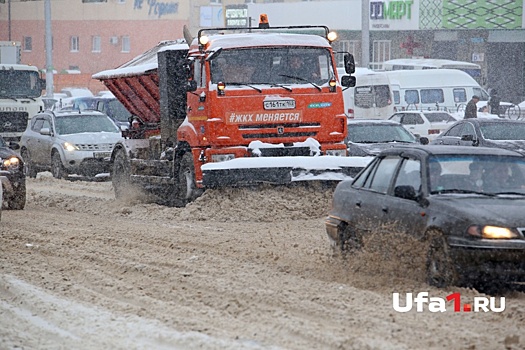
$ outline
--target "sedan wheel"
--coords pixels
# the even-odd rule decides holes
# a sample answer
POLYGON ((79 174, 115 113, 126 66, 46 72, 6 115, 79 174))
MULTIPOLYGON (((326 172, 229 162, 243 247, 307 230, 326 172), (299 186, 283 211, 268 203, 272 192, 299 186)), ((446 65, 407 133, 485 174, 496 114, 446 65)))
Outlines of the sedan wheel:
POLYGON ((54 178, 60 179, 65 177, 66 176, 66 172, 61 160, 59 153, 55 152, 52 156, 52 167, 51 171, 54 178))
POLYGON ((450 248, 445 238, 442 235, 431 237, 427 257, 427 261, 426 265, 427 271, 427 278, 428 284, 440 288, 457 285, 459 284, 459 278, 458 273, 450 256, 450 248))

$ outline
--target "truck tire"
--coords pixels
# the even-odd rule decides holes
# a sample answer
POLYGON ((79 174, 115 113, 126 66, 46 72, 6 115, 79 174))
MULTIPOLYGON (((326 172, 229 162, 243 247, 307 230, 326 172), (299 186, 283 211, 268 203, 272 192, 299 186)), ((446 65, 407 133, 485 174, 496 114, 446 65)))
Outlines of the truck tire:
POLYGON ((27 177, 32 178, 36 178, 37 174, 37 172, 29 154, 29 152, 26 148, 21 151, 21 156, 24 162, 24 172, 27 177))
POLYGON ((26 200, 26 185, 25 180, 22 180, 22 181, 16 189, 14 195, 8 200, 7 205, 9 209, 16 210, 23 210, 25 206, 26 200))
POLYGON ((452 286, 459 286, 460 280, 458 272, 450 256, 450 248, 445 238, 441 232, 437 231, 428 234, 429 240, 429 247, 427 253, 427 260, 426 264, 427 276, 427 281, 429 285, 441 288, 452 286))
POLYGON ((183 207, 190 202, 194 200, 201 195, 203 191, 196 186, 195 173, 195 169, 192 154, 189 152, 185 152, 180 159, 176 180, 174 192, 174 205, 178 207, 183 207))
POLYGON ((111 177, 112 179, 112 184, 116 198, 122 198, 130 189, 130 173, 131 175, 130 164, 124 148, 118 148, 115 153, 111 177))
POLYGON ((51 170, 53 177, 57 179, 61 179, 64 178, 67 174, 65 169, 62 163, 62 161, 59 153, 55 151, 52 155, 51 170))

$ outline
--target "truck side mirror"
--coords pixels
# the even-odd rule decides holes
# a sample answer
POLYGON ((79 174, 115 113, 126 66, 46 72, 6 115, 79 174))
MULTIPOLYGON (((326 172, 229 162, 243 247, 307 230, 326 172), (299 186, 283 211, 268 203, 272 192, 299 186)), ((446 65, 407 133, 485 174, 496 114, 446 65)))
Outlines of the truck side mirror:
POLYGON ((356 78, 355 76, 345 75, 341 77, 341 85, 344 87, 355 87, 356 83, 356 78))
POLYGON ((347 74, 351 74, 355 72, 355 62, 354 57, 353 55, 349 53, 345 53, 344 56, 344 63, 345 71, 347 74))

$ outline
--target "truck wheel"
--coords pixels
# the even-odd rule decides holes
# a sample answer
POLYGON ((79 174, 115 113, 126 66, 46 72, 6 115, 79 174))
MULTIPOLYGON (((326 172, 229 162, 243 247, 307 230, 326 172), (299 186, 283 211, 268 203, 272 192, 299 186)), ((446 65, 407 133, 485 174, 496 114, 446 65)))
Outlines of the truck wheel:
POLYGON ((16 210, 23 210, 25 206, 26 200, 26 185, 25 180, 22 180, 22 181, 18 187, 15 191, 14 195, 10 198, 7 204, 9 209, 16 210))
POLYGON ((450 248, 444 236, 440 233, 435 232, 434 234, 430 234, 429 245, 427 256, 426 268, 427 272, 427 281, 429 285, 441 288, 452 286, 458 286, 460 281, 459 276, 450 255, 450 248))
POLYGON ((202 194, 202 189, 197 188, 195 178, 195 170, 192 153, 186 152, 180 159, 176 182, 174 198, 175 200, 174 206, 183 207, 188 203, 192 201, 202 194))
POLYGON ((117 198, 122 198, 127 191, 129 191, 130 185, 130 176, 131 172, 130 168, 130 164, 126 155, 126 151, 122 148, 116 150, 114 159, 111 177, 112 179, 112 183, 116 199, 117 198))
POLYGON ((24 149, 23 149, 21 153, 21 156, 24 162, 24 172, 26 176, 32 178, 36 178, 37 174, 37 172, 34 165, 31 160, 28 150, 24 149))
POLYGON ((61 179, 65 177, 66 176, 66 172, 61 160, 59 153, 55 151, 52 155, 52 159, 51 170, 53 177, 57 179, 61 179))

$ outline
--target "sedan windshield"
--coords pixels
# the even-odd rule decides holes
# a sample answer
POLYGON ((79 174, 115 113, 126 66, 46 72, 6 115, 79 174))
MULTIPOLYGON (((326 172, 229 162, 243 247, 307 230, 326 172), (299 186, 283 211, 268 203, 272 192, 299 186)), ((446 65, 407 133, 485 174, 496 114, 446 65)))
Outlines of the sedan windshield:
POLYGON ((485 156, 467 156, 457 155, 453 156, 448 155, 431 158, 429 162, 430 193, 465 193, 474 192, 492 195, 501 194, 518 194, 525 195, 525 159, 519 157, 485 156))
POLYGON ((100 132, 110 132, 119 133, 120 131, 116 125, 106 116, 102 115, 69 115, 57 117, 55 126, 57 134, 61 135, 85 133, 100 132))
POLYGON ((403 126, 397 125, 383 125, 348 125, 348 136, 347 141, 355 143, 372 143, 395 142, 393 141, 402 142, 416 142, 415 137, 406 130, 403 126))
POLYGON ((492 140, 525 140, 525 123, 521 122, 506 122, 504 123, 484 123, 480 125, 481 132, 485 139, 492 140))

